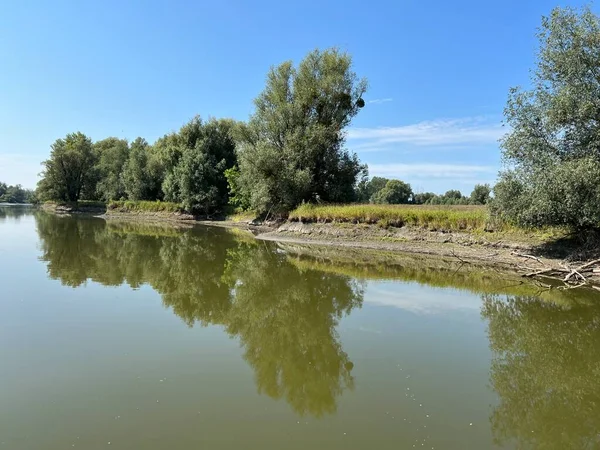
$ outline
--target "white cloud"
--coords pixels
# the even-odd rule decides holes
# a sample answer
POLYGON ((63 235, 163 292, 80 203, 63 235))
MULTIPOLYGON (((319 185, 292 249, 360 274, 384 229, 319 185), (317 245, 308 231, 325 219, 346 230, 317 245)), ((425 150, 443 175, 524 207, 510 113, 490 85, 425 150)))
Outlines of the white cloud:
POLYGON ((382 176, 391 178, 414 179, 423 179, 428 180, 433 178, 470 181, 474 179, 484 179, 493 178, 497 172, 497 168, 492 166, 482 165, 474 165, 452 164, 421 163, 407 164, 394 163, 390 164, 369 164, 369 174, 377 176, 382 176))
POLYGON ((394 127, 354 128, 348 130, 347 137, 350 142, 349 147, 357 150, 361 149, 368 150, 382 149, 388 147, 392 144, 404 144, 425 147, 439 147, 458 146, 469 147, 494 144, 508 131, 498 122, 489 120, 484 117, 473 117, 471 118, 449 119, 441 119, 394 127))
POLYGON ((394 101, 393 100, 392 98, 381 98, 379 99, 375 99, 367 101, 368 104, 380 104, 390 102, 394 101))

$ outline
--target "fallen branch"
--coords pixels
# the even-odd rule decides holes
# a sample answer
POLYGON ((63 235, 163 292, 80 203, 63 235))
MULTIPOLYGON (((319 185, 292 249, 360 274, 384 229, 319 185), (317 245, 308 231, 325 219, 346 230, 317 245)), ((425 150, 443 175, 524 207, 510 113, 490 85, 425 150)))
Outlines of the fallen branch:
POLYGON ((536 261, 541 264, 543 264, 543 262, 537 257, 532 255, 522 254, 514 251, 510 253, 512 254, 511 255, 535 260, 536 261))
POLYGON ((550 273, 555 271, 555 269, 553 268, 546 268, 548 269, 544 269, 533 272, 528 273, 521 275, 524 277, 532 277, 536 276, 550 273))
POLYGON ((600 259, 596 259, 581 266, 576 270, 581 271, 583 271, 597 264, 600 264, 600 259))

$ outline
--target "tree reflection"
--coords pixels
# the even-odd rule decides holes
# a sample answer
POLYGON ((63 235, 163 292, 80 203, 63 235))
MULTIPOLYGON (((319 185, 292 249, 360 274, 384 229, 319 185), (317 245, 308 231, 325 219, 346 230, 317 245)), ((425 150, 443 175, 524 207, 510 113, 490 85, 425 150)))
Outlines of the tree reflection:
POLYGON ((245 350, 245 358, 255 371, 258 390, 274 398, 285 398, 295 411, 301 414, 310 413, 317 416, 335 411, 336 398, 341 395, 344 389, 353 387, 352 364, 340 344, 335 329, 342 315, 361 305, 363 294, 361 286, 349 278, 311 270, 300 271, 287 261, 285 256, 274 252, 269 248, 261 245, 256 248, 235 251, 229 273, 229 279, 236 280, 235 301, 230 312, 227 327, 228 332, 240 336, 245 350))
POLYGON ((491 384, 501 399, 490 418, 495 439, 499 443, 516 442, 518 448, 544 449, 590 449, 599 447, 600 397, 600 304, 588 305, 576 305, 566 308, 534 298, 484 296, 483 317, 489 320, 489 332, 490 346, 494 354, 491 370, 491 384))
POLYGON ((47 263, 49 276, 69 286, 79 286, 89 280, 112 286, 126 283, 135 288, 147 283, 160 293, 164 304, 169 307, 190 327, 196 323, 222 325, 231 336, 238 337, 244 350, 244 357, 254 371, 258 391, 274 398, 284 398, 297 413, 317 415, 335 412, 338 397, 347 389, 353 387, 352 363, 342 348, 335 330, 340 318, 362 303, 362 286, 349 277, 307 269, 299 269, 289 263, 285 256, 276 252, 273 246, 250 239, 239 239, 232 233, 220 228, 194 228, 178 231, 168 227, 161 228, 128 224, 112 224, 99 219, 66 218, 41 213, 37 218, 37 228, 42 244, 42 260, 47 263))
POLYGON ((30 215, 32 210, 31 206, 25 205, 20 205, 15 204, 11 205, 0 205, 0 221, 5 220, 8 218, 20 219, 22 216, 30 215))

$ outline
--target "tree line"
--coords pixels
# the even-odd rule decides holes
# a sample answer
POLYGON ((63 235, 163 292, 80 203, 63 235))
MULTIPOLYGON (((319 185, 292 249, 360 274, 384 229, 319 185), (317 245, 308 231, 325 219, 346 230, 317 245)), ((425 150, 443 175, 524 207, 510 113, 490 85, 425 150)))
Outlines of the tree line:
POLYGON ((141 137, 130 143, 122 139, 110 138, 95 142, 81 133, 70 134, 54 143, 37 190, 39 198, 65 201, 126 199, 172 201, 195 213, 210 214, 224 212, 228 206, 255 211, 258 215, 285 214, 303 202, 349 203, 353 202, 434 204, 489 204, 493 214, 502 220, 524 226, 564 225, 576 229, 598 228, 600 221, 600 67, 600 19, 589 9, 556 8, 544 19, 539 32, 540 48, 530 90, 511 88, 505 112, 505 121, 510 130, 501 141, 501 150, 506 164, 495 186, 477 185, 469 197, 453 189, 442 195, 415 193, 405 182, 378 177, 368 180, 368 168, 345 145, 345 130, 364 105, 363 96, 367 90, 367 81, 354 73, 351 56, 336 49, 311 51, 296 67, 290 61, 271 68, 267 76, 265 88, 255 100, 255 111, 246 123, 228 119, 193 119, 178 131, 165 135, 151 145, 141 137))
POLYGON ((165 135, 151 145, 141 137, 131 142, 113 137, 95 142, 81 132, 69 134, 52 144, 50 158, 42 163, 44 168, 37 192, 40 199, 76 202, 82 199, 107 201, 117 199, 146 200, 161 200, 180 203, 187 211, 203 214, 223 212, 229 204, 261 213, 283 214, 303 202, 318 201, 343 203, 356 200, 356 180, 368 170, 345 146, 344 130, 365 103, 362 97, 367 88, 367 80, 358 78, 353 70, 351 56, 334 48, 324 51, 316 50, 308 54, 296 67, 289 61, 270 69, 263 92, 255 100, 255 111, 246 123, 227 119, 203 119, 195 117, 178 131, 165 135))
POLYGON ((365 178, 358 183, 357 188, 357 201, 361 203, 388 204, 444 205, 485 205, 490 201, 492 189, 489 184, 476 184, 470 196, 465 196, 458 190, 448 190, 442 196, 431 192, 417 193, 413 192, 411 185, 400 180, 374 176, 372 179, 365 178))
POLYGON ((0 182, 0 203, 15 203, 19 204, 26 203, 32 203, 35 201, 34 192, 33 190, 25 189, 19 184, 15 185, 7 185, 6 183, 0 182))

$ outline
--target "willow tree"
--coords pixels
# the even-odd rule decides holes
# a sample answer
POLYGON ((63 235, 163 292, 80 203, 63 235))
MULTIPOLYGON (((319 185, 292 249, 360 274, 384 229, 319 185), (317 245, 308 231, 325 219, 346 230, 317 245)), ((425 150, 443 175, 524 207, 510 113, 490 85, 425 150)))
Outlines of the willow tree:
POLYGON ((600 222, 600 110, 600 19, 588 9, 555 8, 548 17, 544 17, 539 32, 540 48, 530 90, 511 89, 505 112, 506 122, 512 129, 502 141, 503 154, 507 167, 494 190, 495 198, 494 204, 500 213, 510 220, 525 225, 566 225, 576 229, 597 228, 600 222))
POLYGON ((67 135, 64 139, 59 139, 52 144, 50 158, 42 163, 44 167, 38 189, 41 199, 45 200, 49 199, 53 200, 78 201, 84 190, 91 191, 95 190, 94 181, 94 167, 97 161, 96 153, 94 152, 91 139, 82 133, 78 132, 67 135))
POLYGON ((352 59, 348 54, 335 49, 322 51, 316 50, 307 55, 296 68, 290 60, 272 68, 268 74, 265 90, 255 99, 255 111, 247 124, 240 126, 237 131, 240 188, 249 196, 251 207, 259 213, 275 212, 284 213, 304 201, 316 200, 342 202, 354 199, 357 177, 364 169, 356 156, 344 148, 344 130, 364 104, 362 97, 367 87, 367 80, 358 78, 352 68, 352 59))

